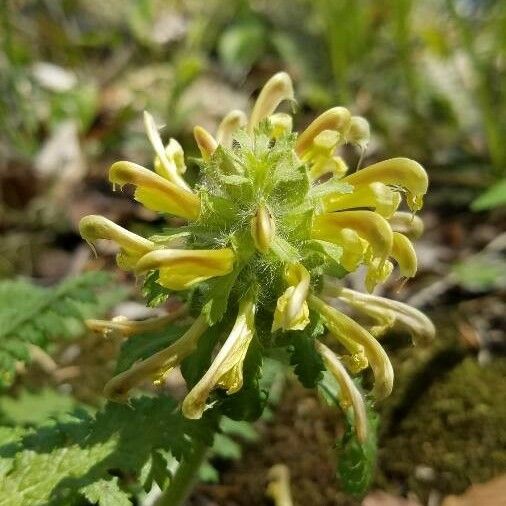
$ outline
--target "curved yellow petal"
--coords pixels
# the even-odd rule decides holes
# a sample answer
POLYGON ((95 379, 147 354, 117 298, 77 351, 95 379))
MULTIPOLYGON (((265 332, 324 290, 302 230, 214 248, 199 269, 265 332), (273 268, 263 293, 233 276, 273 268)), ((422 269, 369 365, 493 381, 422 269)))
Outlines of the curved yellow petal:
POLYGON ((119 161, 112 165, 109 172, 109 179, 113 184, 117 184, 121 187, 127 184, 131 184, 137 187, 134 196, 137 201, 141 203, 147 208, 155 211, 172 214, 192 220, 198 218, 200 211, 200 200, 196 195, 188 191, 165 179, 154 172, 132 162, 124 161, 119 161))
POLYGON ((86 326, 94 332, 100 332, 107 336, 111 332, 116 332, 123 336, 129 336, 145 332, 149 332, 162 329, 172 322, 188 313, 188 308, 185 304, 165 315, 159 317, 151 318, 144 320, 129 320, 124 317, 116 317, 111 320, 105 320, 89 319, 85 321, 86 326))
POLYGON ((208 160, 212 155, 218 147, 218 143, 210 133, 204 128, 199 126, 195 126, 193 130, 194 137, 197 144, 204 160, 208 160))
POLYGON ((325 320, 327 327, 331 333, 336 336, 343 335, 363 346, 365 354, 373 371, 375 379, 375 383, 372 393, 377 399, 382 399, 386 397, 391 393, 393 386, 394 373, 389 359, 386 353, 376 339, 366 330, 353 320, 341 312, 325 303, 316 296, 309 295, 309 305, 321 314, 325 320))
POLYGON ((363 444, 367 438, 367 418, 364 400, 360 392, 335 354, 327 346, 317 339, 315 342, 316 349, 321 356, 327 369, 335 379, 339 385, 342 397, 341 401, 345 408, 351 406, 354 414, 354 423, 357 439, 363 444))
POLYGON ((129 271, 133 269, 137 261, 145 254, 155 249, 155 244, 151 241, 135 234, 127 230, 108 219, 98 215, 89 215, 81 219, 79 225, 80 234, 95 252, 93 243, 99 239, 112 240, 120 246, 120 250, 116 257, 118 265, 121 269, 129 271))
POLYGON ((350 184, 356 187, 375 182, 381 182, 385 184, 404 188, 408 194, 407 201, 411 210, 416 211, 422 208, 423 204, 423 197, 427 191, 428 185, 428 177, 426 172, 420 164, 412 160, 405 158, 393 158, 388 160, 382 161, 369 166, 345 177, 342 181, 350 184))
POLYGON ((374 295, 366 294, 342 287, 336 295, 342 300, 362 312, 378 321, 382 327, 390 327, 394 325, 410 333, 415 343, 427 343, 434 339, 436 332, 434 325, 428 317, 418 310, 410 306, 399 301, 392 300, 374 295))
POLYGON ((295 150, 299 156, 303 155, 312 145, 315 138, 319 134, 325 130, 329 130, 337 132, 342 136, 347 134, 351 117, 350 113, 345 107, 334 107, 321 114, 300 134, 297 140, 295 150))
POLYGON ((280 103, 286 100, 294 101, 294 94, 292 82, 290 76, 285 72, 279 72, 269 79, 262 89, 254 105, 250 118, 248 129, 250 133, 257 127, 260 122, 275 112, 280 103))
POLYGON ((229 395, 241 389, 243 382, 242 368, 249 346, 254 334, 254 327, 255 305, 250 299, 240 305, 239 312, 233 328, 211 365, 205 374, 186 396, 182 405, 182 413, 189 419, 200 419, 206 407, 206 401, 214 388, 224 388, 229 395))
POLYGON ((279 329, 284 331, 293 330, 303 330, 309 322, 309 309, 306 300, 308 295, 310 283, 310 275, 306 268, 300 263, 288 265, 285 271, 285 278, 290 285, 282 295, 278 298, 273 320, 272 329, 273 332, 279 329))
POLYGON ((147 135, 157 155, 159 162, 164 167, 164 177, 166 177, 174 184, 184 189, 189 191, 190 188, 178 172, 177 167, 173 160, 170 160, 167 155, 166 150, 163 145, 158 129, 156 126, 154 119, 147 111, 144 111, 144 122, 147 135))
MULTIPOLYGON (((165 152, 168 160, 174 165, 176 170, 178 174, 184 174, 186 171, 186 166, 184 158, 184 152, 182 147, 176 139, 172 138, 169 141, 169 142, 165 148, 165 152)), ((155 172, 166 179, 171 180, 170 174, 167 170, 165 165, 163 164, 158 156, 155 156, 154 167, 155 172)))
POLYGON ((239 129, 245 127, 247 123, 247 116, 242 110, 233 110, 225 116, 218 127, 216 137, 217 144, 227 147, 231 147, 232 145, 233 134, 239 129))
POLYGON ((399 192, 392 189, 383 183, 377 182, 364 185, 359 185, 352 193, 346 194, 332 194, 328 195, 323 198, 325 212, 339 211, 347 209, 360 208, 372 208, 378 213, 386 218, 390 218, 400 205, 401 199, 399 192))
POLYGON ((216 250, 188 250, 166 249, 156 250, 143 256, 136 265, 136 273, 142 273, 151 270, 159 270, 159 276, 158 283, 167 288, 174 290, 185 290, 198 283, 213 277, 226 275, 232 271, 235 258, 234 252, 228 248, 216 250))
POLYGON ((115 376, 105 385, 104 392, 105 396, 109 399, 116 402, 124 402, 128 399, 130 390, 147 380, 152 380, 164 376, 190 354, 194 351, 200 337, 208 328, 205 317, 200 315, 182 337, 166 348, 156 353, 148 358, 135 363, 131 368, 115 376))
POLYGON ((415 250, 410 240, 404 235, 398 232, 394 232, 393 237, 393 247, 391 256, 395 259, 399 266, 401 275, 408 278, 415 277, 417 270, 417 258, 415 250))
POLYGON ((410 239, 417 239, 424 233, 424 225, 423 221, 420 217, 409 212, 397 211, 389 220, 392 230, 403 234, 410 239))
POLYGON ((335 242, 339 233, 344 229, 352 229, 363 239, 369 243, 374 257, 379 257, 381 261, 385 261, 390 253, 392 248, 393 238, 393 233, 387 221, 377 213, 370 211, 355 210, 332 213, 328 213, 317 216, 313 219, 312 234, 312 238, 335 242))
POLYGON ((276 227, 275 222, 265 204, 261 204, 258 208, 257 212, 251 220, 250 227, 251 236, 258 251, 265 253, 270 250, 271 242, 275 235, 276 227))

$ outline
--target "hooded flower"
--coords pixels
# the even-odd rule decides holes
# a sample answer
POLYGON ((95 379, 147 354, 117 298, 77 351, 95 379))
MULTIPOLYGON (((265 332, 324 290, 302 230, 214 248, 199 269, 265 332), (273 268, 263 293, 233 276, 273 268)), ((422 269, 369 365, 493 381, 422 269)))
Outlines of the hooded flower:
MULTIPOLYGON (((165 227, 149 239, 138 236, 99 216, 83 217, 79 230, 89 243, 105 238, 119 244, 118 264, 145 279, 144 290, 152 304, 173 296, 183 298, 195 321, 180 339, 113 378, 105 387, 107 397, 123 402, 134 388, 149 380, 157 382, 199 348, 198 362, 212 364, 189 382, 193 386, 181 406, 186 417, 199 419, 205 410, 215 405, 237 416, 252 416, 239 392, 245 380, 243 366, 250 352, 252 365, 248 367, 248 400, 257 395, 257 405, 262 405, 262 394, 257 387, 263 355, 273 348, 286 346, 297 373, 309 369, 296 361, 315 360, 315 353, 294 353, 293 338, 314 348, 341 387, 341 406, 353 409, 358 440, 367 439, 363 398, 349 376, 370 367, 375 377, 371 398, 382 399, 392 391, 393 375, 391 364, 376 336, 393 325, 409 331, 416 341, 426 341, 434 335, 434 328, 428 317, 403 303, 343 288, 335 279, 366 266, 366 288, 370 293, 378 283, 385 282, 396 269, 406 279, 415 275, 417 268, 416 254, 411 242, 423 232, 423 222, 413 214, 421 208, 428 185, 427 174, 420 164, 407 158, 396 158, 349 170, 339 151, 346 143, 359 148, 361 162, 370 138, 369 124, 363 117, 353 116, 345 107, 334 107, 322 113, 299 134, 293 131, 292 114, 276 110, 283 102, 295 103, 291 79, 284 71, 273 76, 260 91, 250 115, 234 109, 222 120, 214 134, 197 125, 193 134, 202 158, 191 171, 196 176, 193 185, 185 181, 186 165, 183 150, 174 138, 164 144, 152 115, 145 114, 146 133, 155 151, 153 170, 127 161, 115 162, 108 175, 114 186, 132 185, 135 189, 134 198, 148 209, 187 220, 180 230, 165 227), (372 319, 372 327, 363 327, 348 314, 356 311, 372 319), (224 341, 215 356, 215 339, 224 341), (255 350, 249 346, 257 329, 255 350), (226 390, 227 395, 218 395, 218 389, 226 390)), ((119 318, 111 322, 91 321, 92 329, 127 336, 146 331, 158 331, 173 320, 170 316, 138 323, 119 318)))
POLYGON ((213 388, 222 388, 230 395, 241 389, 243 382, 243 363, 254 333, 255 304, 249 299, 240 304, 239 312, 232 330, 208 370, 196 385, 192 388, 183 401, 182 409, 185 416, 192 419, 200 418, 206 407, 207 400, 213 388))

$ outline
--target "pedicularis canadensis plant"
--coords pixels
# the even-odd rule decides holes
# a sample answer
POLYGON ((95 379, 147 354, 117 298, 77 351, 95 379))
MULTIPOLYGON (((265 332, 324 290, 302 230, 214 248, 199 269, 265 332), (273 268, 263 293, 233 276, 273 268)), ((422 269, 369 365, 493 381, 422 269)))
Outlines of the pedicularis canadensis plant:
POLYGON ((404 328, 417 342, 432 339, 436 331, 428 318, 408 305, 371 294, 375 286, 390 277, 396 264, 402 278, 414 277, 418 262, 410 239, 420 236, 424 225, 414 213, 420 209, 429 182, 424 168, 408 158, 391 158, 351 173, 336 149, 350 142, 364 152, 369 140, 369 125, 363 117, 352 116, 346 108, 336 106, 320 115, 300 134, 293 132, 291 114, 275 112, 281 102, 294 100, 291 78, 283 72, 274 75, 261 91, 248 118, 242 111, 233 111, 224 118, 214 136, 201 127, 195 127, 194 136, 202 157, 195 185, 184 180, 186 168, 183 150, 174 138, 164 147, 153 118, 145 112, 146 132, 156 154, 152 170, 128 161, 114 162, 108 174, 113 187, 134 186, 134 198, 148 209, 184 220, 180 227, 168 227, 148 239, 137 235, 100 216, 86 216, 80 223, 81 236, 91 245, 100 238, 118 243, 117 264, 123 269, 145 277, 144 291, 151 306, 174 294, 184 302, 174 313, 139 323, 122 319, 89 322, 94 328, 129 335, 170 325, 176 318, 191 315, 194 321, 178 340, 109 380, 104 394, 113 401, 126 402, 137 387, 149 380, 157 385, 179 364, 197 354, 204 355, 205 369, 186 376, 189 390, 181 405, 185 418, 200 419, 206 410, 215 410, 237 419, 254 419, 261 414, 266 395, 257 388, 263 356, 285 347, 304 386, 316 387, 325 368, 339 385, 340 403, 352 413, 357 440, 362 443, 368 438, 364 397, 360 386, 351 377, 370 367, 374 380, 367 398, 381 400, 391 393, 394 377, 392 366, 377 338, 394 324, 404 328), (342 279, 364 265, 366 294, 345 288, 342 279), (368 318, 372 325, 364 327, 349 316, 350 310, 368 318), (404 199, 409 211, 397 211, 404 199))

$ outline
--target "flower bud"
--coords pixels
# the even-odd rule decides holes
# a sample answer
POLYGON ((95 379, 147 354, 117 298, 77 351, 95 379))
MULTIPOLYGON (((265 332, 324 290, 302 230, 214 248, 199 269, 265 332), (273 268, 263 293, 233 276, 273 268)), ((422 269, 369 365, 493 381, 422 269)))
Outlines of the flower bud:
POLYGON ((355 144, 363 151, 365 151, 369 142, 370 138, 370 129, 368 121, 364 118, 359 116, 352 116, 349 125, 349 129, 346 135, 346 138, 348 142, 355 144))
POLYGON ((209 132, 202 127, 198 126, 195 126, 193 131, 194 137, 204 160, 208 160, 212 155, 215 151, 218 146, 217 142, 209 132))
POLYGON ((393 241, 392 256, 398 264, 402 276, 408 278, 415 277, 417 270, 417 258, 415 250, 412 243, 407 237, 400 233, 394 231, 393 236, 393 241))
POLYGON ((274 238, 276 229, 274 220, 268 210, 265 204, 261 204, 258 208, 257 212, 251 220, 251 224, 250 228, 252 237, 256 248, 262 253, 269 251, 272 239, 274 238))
POLYGON ((216 139, 217 143, 223 146, 228 147, 232 147, 232 141, 234 132, 243 127, 247 125, 247 119, 246 115, 243 111, 239 110, 233 110, 224 117, 219 126, 217 132, 216 139))

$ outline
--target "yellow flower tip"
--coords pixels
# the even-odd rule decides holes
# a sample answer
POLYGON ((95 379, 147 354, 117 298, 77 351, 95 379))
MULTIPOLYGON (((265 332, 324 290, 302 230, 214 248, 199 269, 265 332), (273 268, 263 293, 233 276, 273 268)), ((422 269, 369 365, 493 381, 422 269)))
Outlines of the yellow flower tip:
POLYGON ((363 152, 366 149, 370 139, 370 127, 368 122, 365 118, 358 116, 352 116, 350 120, 349 127, 346 137, 347 141, 351 143, 356 144, 363 152))
POLYGON ((399 192, 394 190, 379 181, 365 185, 361 185, 354 189, 353 193, 343 194, 332 194, 325 197, 323 201, 325 212, 337 211, 355 208, 373 208, 377 213, 386 218, 390 218, 400 205, 401 199, 399 192))
MULTIPOLYGON (((174 165, 176 170, 178 174, 184 174, 187 168, 185 163, 184 156, 184 152, 182 147, 179 142, 175 138, 171 138, 165 149, 166 156, 169 161, 174 165)), ((165 166, 157 155, 155 158, 154 166, 155 172, 166 179, 171 180, 170 174, 168 172, 165 166)))
POLYGON ((242 110, 233 110, 225 116, 221 122, 217 130, 216 139, 217 143, 226 147, 231 147, 232 145, 233 134, 239 129, 245 127, 247 123, 247 116, 242 110))
POLYGON ((328 213, 317 216, 313 219, 312 238, 338 243, 342 229, 350 229, 356 232, 360 238, 368 242, 375 258, 379 258, 382 262, 386 260, 391 251, 393 242, 393 234, 389 224, 384 218, 377 213, 370 211, 357 210, 328 213))
POLYGON ((288 467, 283 464, 276 464, 269 469, 268 474, 268 485, 266 489, 266 495, 270 497, 274 503, 275 506, 293 506, 293 502, 290 489, 290 473, 288 467))
POLYGON ((350 305, 354 308, 374 319, 378 322, 377 329, 383 331, 389 328, 394 327, 407 332, 411 335, 415 344, 426 344, 435 338, 436 330, 431 320, 424 314, 420 311, 404 303, 373 295, 361 293, 347 288, 341 288, 338 295, 339 299, 350 305))
POLYGON ((182 411, 185 417, 192 419, 200 419, 205 409, 208 397, 215 388, 225 389, 228 395, 235 393, 241 389, 243 382, 243 363, 247 353, 249 345, 254 335, 254 328, 255 304, 249 299, 240 304, 239 311, 234 326, 210 367, 199 381, 186 396, 182 404, 182 411))
POLYGON ((290 285, 278 299, 274 315, 272 327, 273 332, 280 329, 284 331, 293 330, 303 330, 309 322, 309 309, 306 300, 308 295, 310 283, 310 274, 302 264, 297 263, 288 265, 285 271, 285 279, 290 285))
POLYGON ((348 370, 353 374, 357 374, 368 367, 369 363, 362 347, 358 352, 351 354, 342 356, 341 360, 348 370))
POLYGON ((157 127, 155 122, 153 116, 146 111, 144 111, 144 122, 146 133, 150 142, 151 143, 160 163, 163 168, 163 175, 175 184, 188 191, 190 188, 178 172, 177 167, 173 160, 170 160, 164 147, 157 127))
POLYGON ((309 295, 309 304, 313 309, 321 314, 325 321, 326 325, 330 332, 337 340, 343 344, 348 345, 350 341, 362 346, 366 357, 373 372, 375 380, 373 389, 371 393, 376 399, 380 400, 389 396, 392 390, 394 377, 393 369, 387 354, 375 338, 365 329, 345 314, 332 307, 316 296, 309 295))
POLYGON ((298 155, 301 156, 309 149, 310 149, 316 136, 325 130, 329 130, 337 132, 341 135, 345 135, 347 134, 351 117, 350 113, 345 107, 334 107, 321 114, 299 135, 295 149, 298 155))
POLYGON ((281 102, 285 100, 295 101, 292 82, 290 76, 285 72, 279 72, 269 79, 262 89, 258 97, 252 110, 248 129, 251 134, 256 126, 263 120, 273 114, 281 102))
POLYGON ((228 248, 216 250, 188 250, 166 249, 156 250, 143 256, 138 262, 135 271, 139 274, 152 270, 159 270, 159 276, 158 283, 167 288, 175 290, 184 290, 196 284, 211 278, 228 274, 232 271, 235 258, 234 252, 228 248))
POLYGON ((95 254, 94 242, 100 239, 111 240, 120 246, 120 253, 117 255, 121 258, 131 257, 135 262, 143 255, 149 252, 155 248, 155 244, 151 241, 135 234, 127 230, 108 219, 99 215, 88 215, 81 219, 79 225, 79 230, 80 234, 90 246, 95 254))
POLYGON ((260 253, 265 253, 269 251, 273 239, 275 235, 275 222, 271 214, 265 205, 266 204, 260 204, 256 213, 251 220, 250 230, 255 246, 260 253))
POLYGON ((291 132, 293 127, 293 120, 291 115, 286 113, 275 113, 269 116, 269 121, 272 127, 272 138, 277 139, 291 132))
POLYGON ((200 126, 194 126, 193 132, 195 140, 204 159, 207 160, 209 159, 218 147, 218 142, 214 138, 207 130, 200 126))
POLYGON ((152 171, 132 162, 124 161, 118 161, 113 164, 109 171, 109 179, 113 184, 117 184, 121 187, 127 184, 132 184, 137 188, 134 195, 135 199, 149 209, 182 217, 187 219, 194 220, 199 216, 200 210, 200 200, 197 195, 184 189, 152 171))
POLYGON ((407 202, 413 212, 422 208, 423 197, 427 191, 428 187, 428 177, 426 172, 420 164, 412 160, 405 158, 392 158, 369 166, 345 177, 342 181, 350 184, 356 187, 363 184, 369 184, 373 182, 381 182, 385 184, 404 188, 408 194, 407 202))
POLYGON ((420 238, 424 231, 424 224, 422 219, 418 216, 409 212, 397 211, 389 220, 392 230, 403 234, 410 239, 413 240, 420 238))
POLYGON ((335 379, 339 385, 342 397, 340 402, 346 407, 351 406, 353 410, 356 434, 359 442, 364 443, 367 438, 367 421, 366 410, 364 400, 360 392, 335 354, 324 344, 320 341, 316 339, 315 344, 317 352, 322 356, 325 366, 335 379))
POLYGON ((398 232, 394 232, 393 237, 393 241, 392 256, 398 264, 402 276, 408 278, 415 277, 417 270, 417 258, 415 250, 410 240, 404 235, 398 232))

